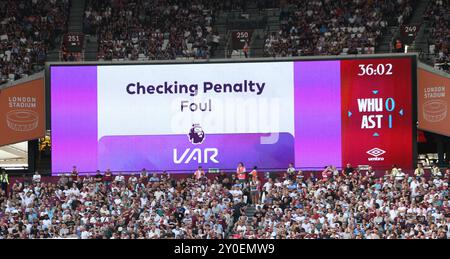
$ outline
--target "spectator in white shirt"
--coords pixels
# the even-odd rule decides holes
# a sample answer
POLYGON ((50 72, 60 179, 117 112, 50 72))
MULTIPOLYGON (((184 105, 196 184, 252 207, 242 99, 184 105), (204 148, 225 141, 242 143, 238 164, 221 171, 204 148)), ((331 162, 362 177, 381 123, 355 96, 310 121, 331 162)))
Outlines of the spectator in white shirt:
POLYGON ((123 173, 119 173, 115 178, 115 182, 118 183, 124 183, 125 177, 121 174, 123 173))
POLYGON ((36 174, 34 174, 32 179, 34 183, 39 184, 41 181, 41 176, 37 170, 35 173, 36 174))
POLYGON ((400 182, 404 180, 405 178, 405 174, 400 167, 397 171, 397 173, 395 175, 395 180, 398 182, 400 182))
POLYGON ((442 177, 442 174, 439 168, 436 164, 434 164, 431 169, 431 173, 433 178, 438 178, 442 177))

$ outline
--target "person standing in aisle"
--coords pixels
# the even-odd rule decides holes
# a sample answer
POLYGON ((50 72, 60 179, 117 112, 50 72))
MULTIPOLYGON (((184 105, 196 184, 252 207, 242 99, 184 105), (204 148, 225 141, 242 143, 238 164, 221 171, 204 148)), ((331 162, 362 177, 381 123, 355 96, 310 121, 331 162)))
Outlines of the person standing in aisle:
POLYGON ((246 176, 246 169, 243 163, 241 161, 238 165, 236 173, 237 173, 237 177, 240 183, 243 184, 245 183, 247 177, 246 176))
POLYGON ((7 196, 8 192, 9 178, 8 174, 6 174, 6 171, 4 169, 0 168, 0 180, 1 188, 5 193, 7 196))

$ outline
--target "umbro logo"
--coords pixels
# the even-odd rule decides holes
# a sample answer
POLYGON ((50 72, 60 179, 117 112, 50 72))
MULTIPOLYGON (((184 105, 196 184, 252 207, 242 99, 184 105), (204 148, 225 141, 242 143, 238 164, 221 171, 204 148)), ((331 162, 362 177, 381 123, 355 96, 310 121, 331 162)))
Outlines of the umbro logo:
POLYGON ((384 158, 380 156, 386 153, 386 151, 379 148, 374 148, 366 152, 368 154, 372 156, 367 159, 370 161, 383 161, 384 159, 384 158))

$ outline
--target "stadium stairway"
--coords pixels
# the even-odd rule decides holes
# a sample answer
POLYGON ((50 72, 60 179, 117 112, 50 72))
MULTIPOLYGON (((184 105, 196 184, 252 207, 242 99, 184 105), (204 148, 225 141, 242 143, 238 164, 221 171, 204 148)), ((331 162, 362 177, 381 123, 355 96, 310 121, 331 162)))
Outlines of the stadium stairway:
POLYGON ((280 10, 278 7, 273 9, 269 9, 266 11, 267 19, 267 23, 265 29, 259 29, 254 32, 252 41, 251 45, 250 54, 251 57, 264 57, 264 48, 266 35, 268 35, 274 32, 277 33, 280 29, 280 19, 279 21, 280 10))
MULTIPOLYGON (((85 0, 72 0, 71 3, 70 10, 70 14, 68 22, 68 32, 71 33, 82 33, 83 31, 83 23, 85 4, 85 0)), ((61 61, 60 57, 60 53, 61 49, 59 45, 58 48, 53 49, 49 51, 48 50, 46 61, 49 62, 56 62, 61 61)))
MULTIPOLYGON (((423 16, 427 8, 428 4, 431 0, 418 0, 420 1, 415 1, 415 3, 412 14, 408 21, 404 24, 413 25, 422 24, 420 29, 416 36, 416 40, 412 43, 411 49, 416 52, 417 51, 426 51, 428 54, 428 47, 425 33, 427 30, 425 24, 423 24, 423 16)), ((393 45, 394 39, 400 37, 400 26, 394 26, 391 21, 390 25, 387 29, 378 45, 376 52, 379 53, 387 53, 392 52, 393 45)))
POLYGON ((97 36, 95 35, 86 35, 85 40, 85 45, 84 60, 89 61, 95 61, 97 60, 98 48, 98 43, 97 36))
POLYGON ((415 10, 411 19, 410 24, 421 24, 421 26, 412 45, 413 49, 422 51, 422 57, 425 57, 427 60, 429 55, 428 38, 430 37, 429 32, 429 26, 428 21, 424 21, 424 15, 426 11, 429 4, 430 0, 422 0, 417 3, 415 10))
POLYGON ((280 29, 280 22, 279 18, 280 10, 279 8, 275 8, 271 9, 266 9, 262 15, 266 16, 267 21, 264 27, 256 29, 253 34, 250 46, 250 57, 264 57, 264 49, 266 34, 269 34, 273 32, 278 32, 280 29))
POLYGON ((416 4, 412 15, 409 23, 412 24, 420 24, 424 21, 423 16, 425 13, 429 4, 430 0, 421 0, 416 2, 418 3, 416 4))
POLYGON ((216 19, 214 26, 218 31, 222 40, 216 52, 212 58, 230 58, 232 53, 231 44, 231 32, 241 30, 245 31, 250 30, 254 31, 250 40, 250 57, 262 57, 262 47, 264 42, 263 35, 264 28, 266 28, 267 22, 267 15, 266 11, 261 11, 257 9, 256 2, 250 4, 245 12, 239 10, 235 10, 227 12, 221 12, 216 19), (261 49, 261 54, 252 52, 254 49, 261 49))
POLYGON ((384 33, 382 34, 382 38, 379 43, 377 48, 376 49, 376 53, 390 53, 392 50, 392 45, 393 39, 396 34, 397 33, 399 28, 396 26, 388 26, 388 27, 384 33))
MULTIPOLYGON (((256 209, 255 205, 251 204, 247 204, 246 206, 245 204, 245 215, 247 219, 247 222, 245 223, 251 223, 253 220, 253 216, 256 210, 256 209)), ((233 221, 233 223, 229 225, 227 229, 225 231, 225 237, 226 239, 230 238, 231 235, 234 227, 237 221, 233 221)))
POLYGON ((257 29, 253 32, 252 37, 252 38, 250 46, 250 57, 263 57, 264 55, 264 51, 265 37, 264 30, 260 29, 257 29))
POLYGON ((48 52, 46 57, 46 61, 49 62, 56 62, 60 61, 60 48, 57 48, 53 49, 49 51, 48 52))
POLYGON ((214 24, 214 28, 218 31, 220 38, 219 45, 214 53, 211 57, 212 58, 216 59, 221 58, 225 58, 225 49, 228 37, 227 32, 227 25, 226 27, 227 20, 226 13, 221 12, 218 16, 214 24))
POLYGON ((268 20, 266 30, 268 34, 270 34, 274 32, 277 33, 280 29, 280 9, 278 8, 274 8, 276 9, 271 9, 267 10, 268 20))
POLYGON ((83 21, 85 5, 86 5, 85 0, 73 0, 75 1, 71 1, 70 16, 69 15, 68 28, 68 32, 75 33, 82 33, 83 31, 83 21))
POLYGON ((247 223, 248 223, 252 222, 253 216, 256 210, 256 209, 255 205, 251 204, 249 205, 247 205, 246 211, 247 223))

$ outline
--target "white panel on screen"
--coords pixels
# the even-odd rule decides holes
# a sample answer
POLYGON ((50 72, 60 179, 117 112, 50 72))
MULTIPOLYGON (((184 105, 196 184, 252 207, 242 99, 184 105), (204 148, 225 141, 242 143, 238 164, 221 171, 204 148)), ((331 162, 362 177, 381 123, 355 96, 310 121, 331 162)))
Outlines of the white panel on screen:
POLYGON ((218 133, 256 133, 287 132, 294 135, 294 123, 292 119, 294 115, 293 68, 292 62, 282 62, 278 63, 254 63, 171 65, 102 66, 98 66, 98 138, 105 136, 144 135, 163 135, 184 134, 194 123, 198 123, 211 134, 218 133), (138 83, 146 88, 152 84, 153 95, 141 90, 138 94, 131 94, 127 92, 127 86, 133 84, 128 90, 133 93, 138 93, 138 83), (198 92, 196 96, 189 90, 196 89, 190 85, 197 85, 198 92), (164 91, 164 94, 158 94, 157 90, 164 91), (158 89, 157 85, 165 85, 158 89), (186 85, 185 89, 180 85, 186 85))

